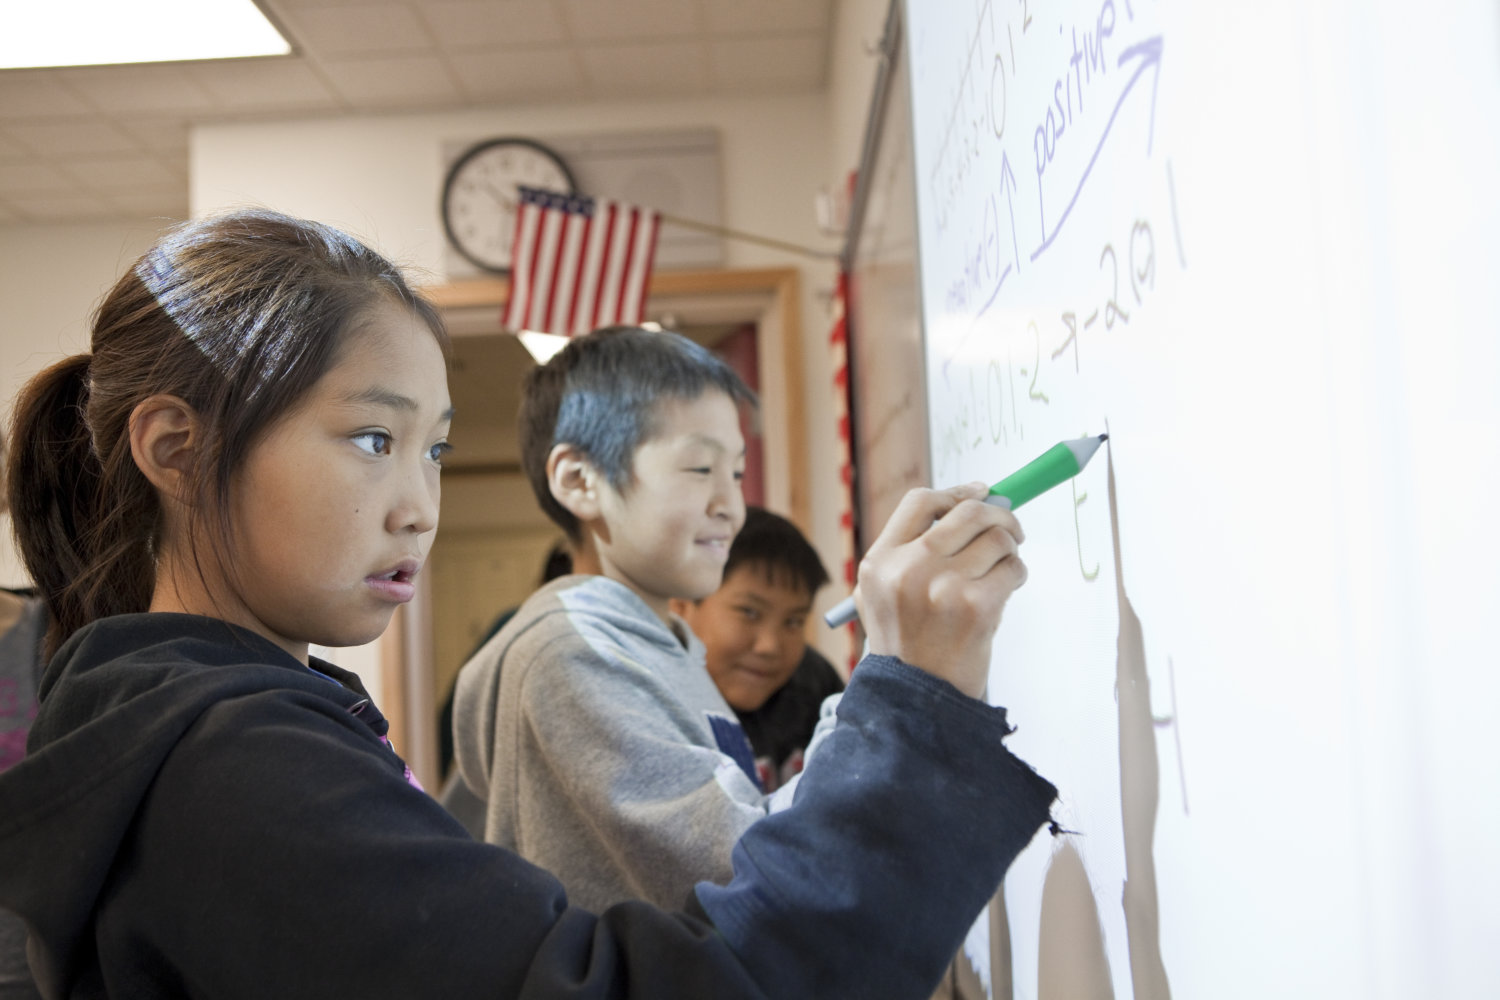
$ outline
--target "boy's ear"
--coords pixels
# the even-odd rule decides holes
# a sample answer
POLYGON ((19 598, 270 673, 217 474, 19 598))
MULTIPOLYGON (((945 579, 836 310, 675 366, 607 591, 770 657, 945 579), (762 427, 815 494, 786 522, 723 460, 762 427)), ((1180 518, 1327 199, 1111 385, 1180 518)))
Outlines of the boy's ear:
POLYGON ((688 619, 691 613, 696 606, 695 602, 685 599, 676 597, 669 599, 669 611, 681 618, 688 619))
POLYGON ((590 522, 600 517, 599 489, 603 479, 598 471, 576 446, 569 444, 557 444, 549 454, 546 467, 550 491, 555 500, 581 522, 590 522))
POLYGON ((129 438, 134 463, 158 491, 184 505, 191 502, 187 483, 195 467, 202 438, 201 421, 195 409, 179 397, 158 393, 137 404, 129 419, 129 438))

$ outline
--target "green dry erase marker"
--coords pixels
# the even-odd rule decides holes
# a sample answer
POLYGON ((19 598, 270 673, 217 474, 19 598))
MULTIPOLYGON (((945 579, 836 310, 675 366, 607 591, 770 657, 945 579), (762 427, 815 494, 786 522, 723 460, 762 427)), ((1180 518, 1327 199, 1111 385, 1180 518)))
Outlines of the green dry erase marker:
MULTIPOLYGON (((1084 468, 1108 435, 1102 434, 1098 436, 1062 441, 1016 472, 990 487, 986 502, 1014 510, 1037 496, 1074 477, 1084 468)), ((855 602, 852 594, 825 614, 825 621, 830 627, 839 628, 858 617, 855 602)))
POLYGON ((1087 464, 1107 436, 1102 434, 1098 436, 1062 441, 1010 476, 990 487, 986 502, 1015 509, 1037 496, 1077 475, 1087 464))

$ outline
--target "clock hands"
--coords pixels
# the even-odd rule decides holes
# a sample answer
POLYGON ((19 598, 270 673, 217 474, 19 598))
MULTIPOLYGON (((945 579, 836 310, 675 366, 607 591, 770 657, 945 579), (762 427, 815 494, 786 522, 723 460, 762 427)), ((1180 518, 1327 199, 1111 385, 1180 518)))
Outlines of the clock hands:
POLYGON ((497 187, 492 182, 486 182, 483 186, 488 190, 496 202, 506 211, 513 211, 516 207, 517 203, 517 199, 509 195, 503 190, 497 187))

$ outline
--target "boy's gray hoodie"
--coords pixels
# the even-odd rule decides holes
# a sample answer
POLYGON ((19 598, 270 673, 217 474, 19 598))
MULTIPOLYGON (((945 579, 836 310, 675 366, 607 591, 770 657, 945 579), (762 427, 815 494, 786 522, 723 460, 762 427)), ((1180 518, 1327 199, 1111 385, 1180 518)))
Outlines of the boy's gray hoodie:
POLYGON ((568 576, 543 587, 460 671, 455 699, 455 754, 463 781, 486 803, 484 839, 511 849, 558 876, 575 902, 594 909, 631 898, 680 907, 698 881, 728 882, 732 848, 746 828, 766 814, 771 804, 755 782, 751 751, 739 725, 705 669, 703 645, 680 619, 670 629, 627 586, 601 576, 568 576))

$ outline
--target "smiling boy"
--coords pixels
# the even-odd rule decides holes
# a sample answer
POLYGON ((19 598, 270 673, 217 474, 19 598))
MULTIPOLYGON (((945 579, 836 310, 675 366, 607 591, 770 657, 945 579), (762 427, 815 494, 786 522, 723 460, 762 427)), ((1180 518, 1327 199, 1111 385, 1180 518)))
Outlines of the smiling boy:
POLYGON ((484 836, 555 872, 580 904, 599 908, 630 897, 677 906, 699 880, 727 881, 733 844, 767 810, 745 734, 704 668, 704 646, 670 607, 672 599, 701 600, 719 587, 732 542, 746 515, 740 489, 745 450, 739 409, 754 404, 754 395, 723 361, 682 336, 633 328, 611 328, 576 339, 527 380, 520 418, 522 461, 540 505, 569 536, 576 572, 541 589, 460 671, 455 701, 455 751, 463 781, 486 802, 484 836))
POLYGON ((674 601, 674 608, 705 644, 707 670, 742 725, 754 751, 760 780, 766 790, 775 790, 801 771, 804 752, 813 736, 825 698, 843 690, 843 682, 831 664, 806 642, 806 627, 816 594, 830 579, 815 550, 793 523, 767 510, 752 506, 730 550, 721 587, 701 601, 674 601))

